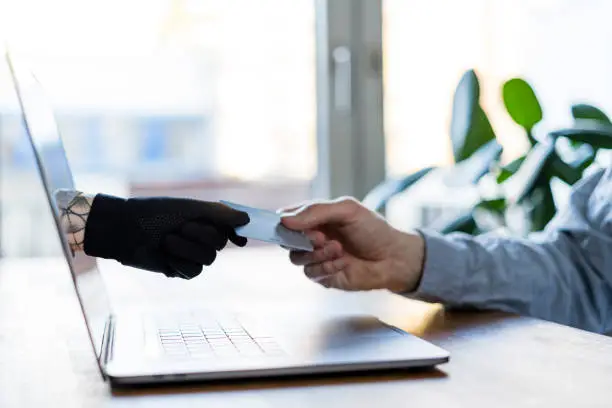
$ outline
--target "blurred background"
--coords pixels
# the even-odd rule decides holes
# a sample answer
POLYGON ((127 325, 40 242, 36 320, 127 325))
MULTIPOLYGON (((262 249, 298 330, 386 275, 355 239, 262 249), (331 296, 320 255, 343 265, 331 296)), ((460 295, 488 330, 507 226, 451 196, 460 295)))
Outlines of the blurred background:
MULTIPOLYGON (((498 143, 503 147, 497 170, 534 148, 502 99, 502 84, 513 76, 525 79, 534 88, 545 113, 532 132, 539 141, 551 130, 573 125, 572 106, 584 102, 612 112, 612 54, 606 51, 612 37, 610 0, 257 0, 5 0, 1 3, 0 32, 17 54, 27 57, 50 97, 80 189, 120 195, 180 195, 212 200, 225 199, 271 209, 310 199, 352 195, 362 199, 383 182, 397 180, 429 166, 451 169, 458 160, 449 135, 458 85, 468 69, 478 74, 480 95, 477 99, 487 115, 498 143)), ((0 76, 1 224, 0 248, 2 255, 31 257, 57 254, 57 244, 5 66, 0 76)), ((426 188, 399 191, 383 204, 391 223, 406 229, 428 224, 445 211, 469 208, 481 197, 480 190, 429 182, 426 188)), ((553 185, 557 207, 562 202, 568 182, 553 185)))

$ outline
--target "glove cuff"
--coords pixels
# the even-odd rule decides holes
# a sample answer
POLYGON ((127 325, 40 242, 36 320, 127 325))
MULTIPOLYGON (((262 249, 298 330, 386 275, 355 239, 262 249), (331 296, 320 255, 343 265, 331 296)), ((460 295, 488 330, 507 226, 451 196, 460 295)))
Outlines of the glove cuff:
POLYGON ((84 252, 88 255, 102 258, 113 259, 122 262, 125 258, 130 249, 128 244, 130 241, 128 225, 126 223, 125 207, 127 200, 112 196, 101 194, 97 194, 94 199, 86 223, 84 241, 84 252))

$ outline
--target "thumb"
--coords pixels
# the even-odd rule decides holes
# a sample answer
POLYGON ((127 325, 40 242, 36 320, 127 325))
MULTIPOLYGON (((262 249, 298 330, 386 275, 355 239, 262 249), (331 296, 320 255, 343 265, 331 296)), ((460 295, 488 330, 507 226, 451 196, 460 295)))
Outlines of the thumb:
POLYGON ((283 225, 290 229, 300 231, 313 229, 317 229, 327 224, 345 224, 351 221, 359 207, 358 201, 350 199, 343 199, 314 204, 305 207, 296 213, 282 216, 281 221, 283 225))
POLYGON ((206 203, 212 208, 211 221, 217 225, 227 226, 235 228, 248 224, 250 222, 250 218, 246 212, 236 210, 224 204, 220 203, 206 203))

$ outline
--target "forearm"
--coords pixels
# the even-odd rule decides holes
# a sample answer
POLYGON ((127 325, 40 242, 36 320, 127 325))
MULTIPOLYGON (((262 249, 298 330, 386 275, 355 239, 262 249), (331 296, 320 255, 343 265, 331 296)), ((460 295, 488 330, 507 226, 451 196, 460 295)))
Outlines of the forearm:
POLYGON ((70 247, 73 252, 84 251, 85 234, 85 230, 92 206, 94 196, 88 195, 78 191, 59 190, 56 194, 56 200, 60 213, 60 217, 61 227, 66 235, 70 247))
POLYGON ((60 222, 72 251, 85 253, 89 256, 115 260, 129 267, 162 273, 169 277, 193 278, 201 272, 204 265, 211 265, 218 253, 230 239, 235 245, 244 246, 247 239, 235 235, 235 228, 249 223, 248 214, 234 210, 222 204, 183 198, 161 197, 141 197, 126 199, 105 194, 87 195, 77 191, 60 190, 55 193, 55 201, 60 213, 60 222))
MULTIPOLYGON (((506 238, 490 235, 475 237, 459 234, 443 237, 436 234, 424 234, 426 250, 422 279, 415 294, 420 297, 431 298, 452 306, 502 310, 536 317, 599 332, 609 331, 610 321, 607 316, 612 300, 612 291, 603 266, 586 256, 597 247, 596 237, 589 236, 584 233, 557 232, 549 236, 530 240, 506 238), (588 252, 584 246, 586 241, 589 245, 588 252)), ((604 252, 606 243, 602 241, 600 249, 604 252)))
POLYGON ((61 224, 72 252, 81 251, 93 256, 112 259, 122 258, 125 254, 123 250, 128 246, 125 241, 131 234, 125 218, 123 205, 126 201, 125 199, 108 195, 100 194, 93 196, 78 191, 60 190, 56 193, 56 202, 60 211, 61 224))

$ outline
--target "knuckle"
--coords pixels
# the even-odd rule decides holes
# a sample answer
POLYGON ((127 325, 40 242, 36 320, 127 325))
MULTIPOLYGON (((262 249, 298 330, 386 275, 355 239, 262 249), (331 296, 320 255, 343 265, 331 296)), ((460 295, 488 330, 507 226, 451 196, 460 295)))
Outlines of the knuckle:
POLYGON ((346 196, 338 199, 338 203, 343 206, 344 212, 345 210, 345 215, 349 217, 355 215, 362 207, 360 203, 357 199, 353 197, 346 196))
POLYGON ((342 196, 336 200, 336 202, 346 206, 353 206, 358 205, 358 203, 357 199, 351 196, 342 196))

